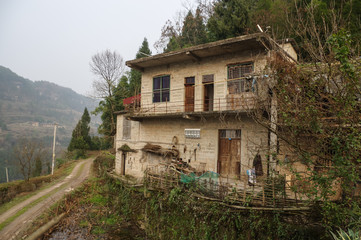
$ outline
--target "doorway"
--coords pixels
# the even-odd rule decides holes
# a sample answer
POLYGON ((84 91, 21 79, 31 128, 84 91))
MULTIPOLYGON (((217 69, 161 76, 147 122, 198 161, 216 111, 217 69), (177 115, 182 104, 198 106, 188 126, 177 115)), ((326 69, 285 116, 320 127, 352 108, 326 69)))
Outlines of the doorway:
POLYGON ((226 130, 219 130, 219 153, 217 166, 217 170, 220 175, 232 177, 239 177, 241 172, 241 130, 228 129, 226 130))
POLYGON ((204 85, 204 111, 213 111, 213 105, 214 101, 213 97, 214 93, 214 87, 213 83, 209 83, 204 85))
POLYGON ((203 90, 204 94, 203 111, 213 111, 214 97, 214 75, 212 74, 208 74, 210 75, 203 75, 202 78, 203 90))
POLYGON ((121 175, 125 175, 125 169, 126 157, 126 153, 124 152, 122 152, 121 161, 121 175))
POLYGON ((185 80, 185 112, 193 112, 194 110, 194 99, 195 91, 194 87, 195 83, 195 77, 186 77, 185 80))

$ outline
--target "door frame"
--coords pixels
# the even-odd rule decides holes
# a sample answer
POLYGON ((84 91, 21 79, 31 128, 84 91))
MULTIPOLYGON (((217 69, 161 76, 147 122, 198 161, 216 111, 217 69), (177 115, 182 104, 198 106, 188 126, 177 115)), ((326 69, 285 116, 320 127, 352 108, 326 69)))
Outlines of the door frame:
POLYGON ((194 112, 195 108, 195 77, 193 76, 191 77, 186 77, 184 83, 184 111, 187 112, 194 112), (193 100, 192 104, 187 105, 187 88, 193 88, 193 100), (188 111, 191 110, 193 111, 188 111))
MULTIPOLYGON (((241 142, 241 149, 242 147, 242 130, 240 129, 218 129, 218 146, 217 163, 217 173, 220 174, 220 162, 221 156, 220 158, 221 152, 221 140, 220 142, 221 136, 221 131, 230 130, 236 131, 238 130, 240 131, 240 135, 239 137, 235 137, 232 139, 239 139, 241 142)), ((239 171, 241 175, 242 163, 242 148, 241 150, 239 162, 239 171)))

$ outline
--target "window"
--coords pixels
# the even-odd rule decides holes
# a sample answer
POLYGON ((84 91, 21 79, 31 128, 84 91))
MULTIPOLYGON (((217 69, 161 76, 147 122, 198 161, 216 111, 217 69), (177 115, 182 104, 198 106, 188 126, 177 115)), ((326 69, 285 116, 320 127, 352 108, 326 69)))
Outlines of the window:
POLYGON ((185 80, 185 84, 189 84, 194 85, 195 83, 195 77, 186 77, 185 80))
POLYGON ((131 138, 131 120, 127 120, 125 117, 123 120, 123 138, 121 139, 126 140, 127 140, 131 138))
POLYGON ((170 100, 170 77, 169 75, 165 75, 165 76, 154 77, 153 80, 153 103, 160 102, 165 102, 170 100))
POLYGON ((244 92, 248 92, 256 90, 254 84, 256 83, 251 75, 253 72, 253 63, 248 63, 244 64, 239 64, 229 65, 228 68, 228 85, 227 83, 229 95, 230 94, 234 94, 244 92))
POLYGON ((228 130, 220 130, 220 138, 228 138, 226 139, 233 138, 241 138, 241 130, 230 130, 226 129, 228 130))

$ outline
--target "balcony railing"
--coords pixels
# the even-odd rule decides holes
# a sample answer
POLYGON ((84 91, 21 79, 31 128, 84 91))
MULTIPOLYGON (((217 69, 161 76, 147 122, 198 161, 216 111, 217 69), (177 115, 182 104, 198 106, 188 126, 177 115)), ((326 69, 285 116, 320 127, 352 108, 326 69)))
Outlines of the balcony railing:
POLYGON ((202 99, 194 100, 193 103, 185 102, 184 100, 178 101, 168 101, 160 103, 149 103, 142 101, 142 104, 136 103, 128 108, 128 111, 136 115, 144 115, 167 114, 187 113, 212 112, 235 111, 245 112, 251 110, 255 108, 256 99, 256 95, 253 93, 242 93, 240 94, 230 94, 223 98, 207 99, 206 100, 202 99))

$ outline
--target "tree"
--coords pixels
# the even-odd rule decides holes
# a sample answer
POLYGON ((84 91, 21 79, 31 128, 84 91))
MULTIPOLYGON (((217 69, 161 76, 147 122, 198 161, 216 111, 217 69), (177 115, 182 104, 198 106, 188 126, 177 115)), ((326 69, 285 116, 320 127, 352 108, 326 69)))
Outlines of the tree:
POLYGON ((91 120, 87 108, 85 108, 83 114, 81 118, 74 129, 72 133, 72 137, 69 144, 68 149, 68 151, 78 150, 81 156, 84 156, 85 152, 85 150, 89 150, 91 146, 91 138, 89 134, 90 129, 89 124, 91 120))
POLYGON ((91 144, 91 138, 89 134, 90 128, 89 124, 90 124, 91 119, 88 111, 86 107, 85 108, 83 114, 81 118, 81 136, 83 136, 84 140, 89 147, 91 144))
MULTIPOLYGON (((116 106, 117 111, 123 110, 124 108, 123 103, 123 99, 129 97, 133 94, 134 94, 135 89, 131 90, 129 82, 129 78, 125 75, 123 75, 120 80, 118 84, 114 90, 114 95, 116 106)), ((128 77, 129 76, 131 72, 127 72, 128 77)))
POLYGON ((213 11, 213 5, 212 1, 208 0, 199 0, 196 8, 194 10, 192 7, 188 8, 186 12, 178 12, 173 22, 168 20, 163 27, 161 32, 161 36, 159 40, 154 44, 155 48, 159 51, 167 52, 172 51, 191 46, 208 42, 209 40, 207 36, 207 29, 205 24, 208 20, 213 11))
POLYGON ((329 36, 320 55, 314 58, 315 63, 305 63, 300 67, 277 58, 269 64, 268 74, 273 78, 262 82, 269 88, 270 95, 268 101, 258 101, 257 110, 250 112, 255 120, 278 137, 279 150, 270 151, 270 155, 277 156, 279 152, 288 153, 287 159, 281 158, 277 161, 290 171, 297 177, 297 181, 307 183, 308 188, 295 184, 294 191, 305 193, 310 201, 322 200, 321 209, 322 221, 326 228, 336 227, 349 228, 353 223, 352 218, 357 219, 361 213, 360 209, 353 200, 356 183, 361 180, 361 130, 360 125, 361 113, 360 94, 361 62, 354 58, 350 33, 340 29, 338 32, 329 36), (338 188, 334 187, 339 185, 342 196, 338 203, 332 200, 338 188), (303 173, 297 172, 300 167, 304 169, 303 173))
MULTIPOLYGON (((37 159, 38 163, 37 164, 41 163, 44 153, 44 151, 42 143, 34 139, 21 139, 16 145, 14 148, 14 157, 17 159, 18 163, 19 169, 24 178, 25 181, 29 181, 29 179, 32 173, 34 163, 37 159)), ((39 171, 40 166, 37 166, 36 171, 39 171)), ((40 172, 41 174, 41 169, 40 172)))
POLYGON ((122 57, 116 52, 112 52, 109 50, 105 50, 104 52, 95 54, 91 60, 90 66, 92 72, 97 78, 93 83, 93 87, 96 97, 101 98, 106 102, 106 106, 110 106, 109 107, 110 124, 108 124, 110 128, 109 131, 110 136, 114 136, 116 131, 115 122, 115 114, 114 116, 115 108, 115 104, 113 96, 113 91, 118 81, 123 73, 124 66, 122 57))
POLYGON ((203 18, 201 14, 201 9, 197 8, 194 16, 191 11, 189 11, 184 20, 182 29, 181 42, 181 48, 202 44, 207 42, 207 37, 206 28, 203 22, 203 18))
MULTIPOLYGON (((129 75, 129 92, 131 96, 139 94, 141 91, 141 72, 137 70, 133 69, 131 69, 129 75)), ((144 39, 141 46, 137 52, 136 55, 136 59, 137 59, 149 56, 152 54, 150 49, 149 48, 149 44, 146 37, 144 39)), ((125 85, 123 81, 122 86, 123 88, 125 85)), ((126 97, 128 96, 124 96, 124 98, 126 97)))
POLYGON ((36 156, 35 161, 35 167, 33 173, 33 177, 40 176, 42 172, 42 160, 40 156, 36 156))
POLYGON ((216 2, 214 6, 214 10, 213 14, 209 19, 207 25, 209 32, 209 40, 214 41, 234 37, 245 34, 248 26, 249 20, 249 14, 246 8, 243 0, 221 0, 216 2))

